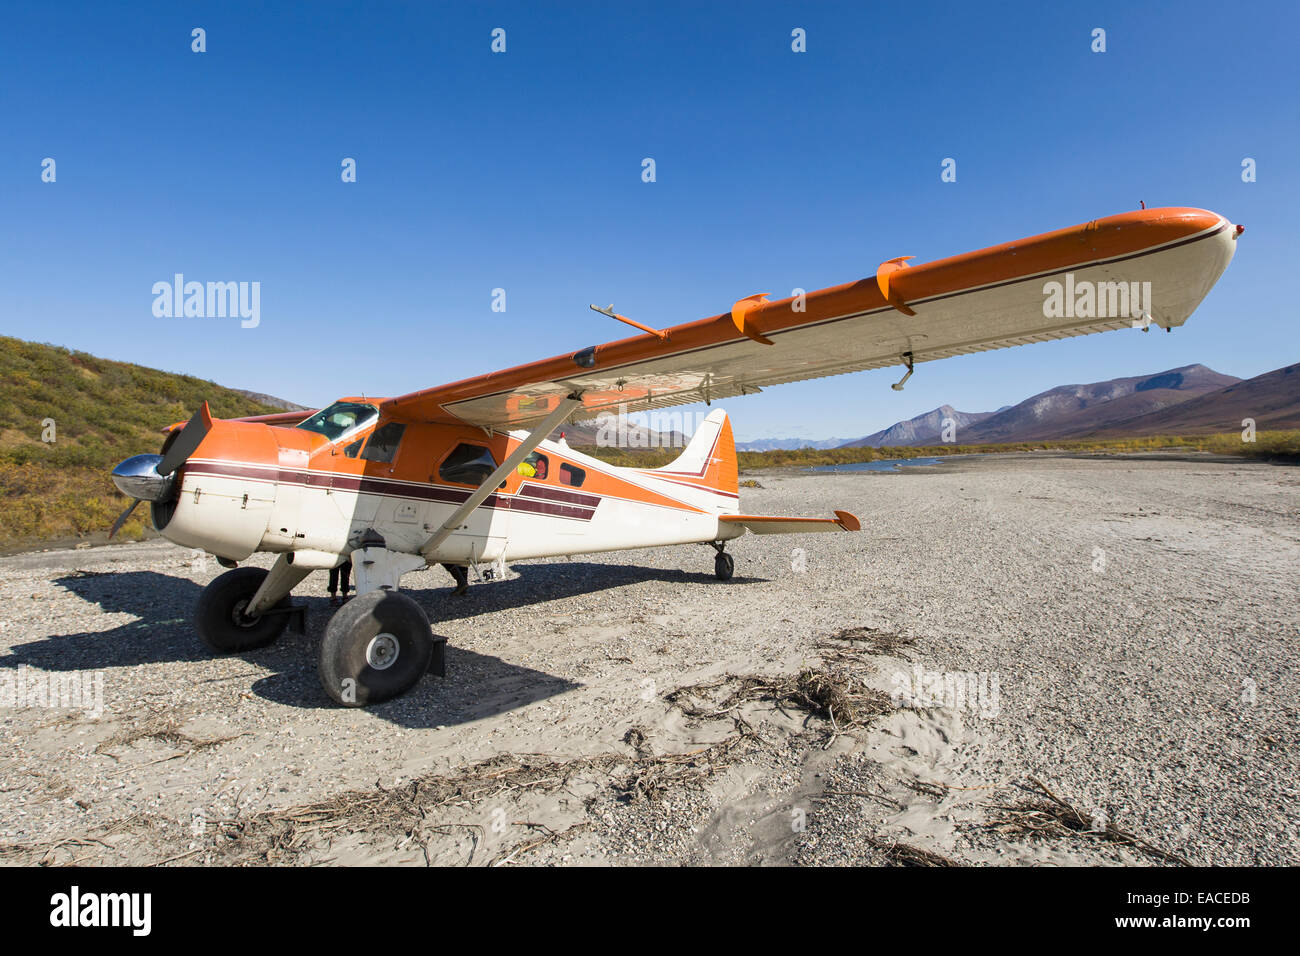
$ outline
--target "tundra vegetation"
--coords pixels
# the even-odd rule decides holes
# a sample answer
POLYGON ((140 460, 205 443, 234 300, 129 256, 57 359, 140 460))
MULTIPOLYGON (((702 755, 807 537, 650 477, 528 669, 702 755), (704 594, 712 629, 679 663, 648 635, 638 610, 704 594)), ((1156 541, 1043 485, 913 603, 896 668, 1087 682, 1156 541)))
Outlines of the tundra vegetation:
MULTIPOLYGON (((750 471, 782 467, 809 467, 852 464, 872 461, 996 453, 1047 452, 1115 454, 1167 451, 1194 451, 1295 463, 1300 460, 1300 430, 1258 431, 1254 442, 1244 442, 1240 431, 1194 436, 1148 436, 1142 437, 961 445, 957 444, 871 448, 865 447, 818 449, 810 448, 737 453, 741 470, 750 471)), ((658 467, 672 462, 681 449, 656 449, 646 450, 583 446, 578 450, 619 466, 658 467)))
MULTIPOLYGON (((0 549, 12 550, 28 546, 106 534, 118 514, 129 504, 108 478, 113 465, 131 455, 159 450, 164 426, 188 419, 205 399, 217 417, 239 417, 279 411, 236 392, 201 379, 103 359, 59 347, 0 336, 0 549)), ((140 539, 147 528, 147 510, 140 507, 118 535, 125 540, 140 539)))

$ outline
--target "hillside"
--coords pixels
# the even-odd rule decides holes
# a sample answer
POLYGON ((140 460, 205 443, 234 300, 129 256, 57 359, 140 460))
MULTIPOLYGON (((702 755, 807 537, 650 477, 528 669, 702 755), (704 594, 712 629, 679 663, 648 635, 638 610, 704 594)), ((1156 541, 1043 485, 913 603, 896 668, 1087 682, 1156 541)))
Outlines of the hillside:
MULTIPOLYGON (((0 336, 0 551, 103 537, 128 502, 112 485, 108 472, 122 458, 159 449, 164 425, 188 418, 204 399, 219 418, 271 413, 293 404, 272 396, 222 387, 205 380, 0 336), (54 442, 41 441, 49 418, 54 421, 54 442)), ((1295 456, 1295 434, 1276 431, 1300 427, 1300 365, 1293 365, 1244 381, 1195 365, 1153 375, 1054 388, 994 413, 961 413, 947 406, 844 445, 837 440, 801 441, 806 450, 741 451, 745 466, 839 463, 877 458, 882 445, 901 455, 907 447, 956 454, 956 447, 938 445, 943 417, 958 420, 957 444, 977 452, 976 443, 1002 444, 1007 451, 1066 440, 1082 448, 1114 444, 1113 439, 1139 438, 1142 448, 1166 447, 1186 436, 1239 432, 1242 418, 1254 418, 1259 431, 1275 430, 1270 440, 1238 450, 1239 440, 1193 444, 1217 451, 1295 456)), ((587 449, 622 464, 662 465, 678 455, 684 437, 660 435, 632 426, 650 449, 587 449)), ((566 426, 570 443, 577 448, 595 443, 595 421, 566 426)), ((142 508, 120 532, 125 540, 147 533, 142 508)))
MULTIPOLYGON (((240 393, 197 378, 99 358, 81 352, 0 336, 0 548, 9 549, 53 540, 105 535, 119 512, 130 502, 110 483, 109 470, 129 455, 157 451, 163 441, 159 430, 173 422, 188 418, 205 398, 218 418, 272 413, 277 409, 240 393), (42 442, 46 419, 54 419, 54 442, 42 442)), ((147 525, 140 508, 120 534, 123 538, 140 537, 147 525)))
MULTIPOLYGON (((627 448, 683 448, 690 438, 678 431, 658 432, 629 420, 624 424, 623 433, 627 448)), ((607 439, 608 425, 599 417, 568 423, 557 428, 547 437, 551 440, 558 440, 562 434, 571 446, 595 446, 599 444, 598 439, 607 439)))
POLYGON ((769 438, 747 441, 736 441, 737 451, 756 452, 779 450, 786 450, 806 448, 821 449, 839 447, 845 443, 847 439, 839 438, 833 438, 818 440, 814 440, 798 438, 769 438))
POLYGON ((1300 362, 1245 380, 1189 400, 1100 428, 1094 433, 1099 436, 1167 433, 1198 434, 1240 430, 1243 419, 1252 418, 1258 430, 1282 430, 1300 428, 1300 362))
POLYGON ((898 423, 840 447, 920 447, 940 444, 942 419, 950 417, 957 421, 956 441, 964 445, 1000 445, 1033 442, 1183 435, 1207 435, 1240 430, 1243 418, 1254 418, 1258 430, 1288 430, 1300 427, 1300 363, 1245 380, 1222 374, 1197 363, 1150 375, 1114 379, 1095 383, 1058 386, 991 413, 962 413, 946 405, 920 416, 898 423))
POLYGON ((887 428, 867 436, 844 443, 837 447, 890 447, 911 445, 932 444, 940 442, 944 419, 952 419, 963 434, 966 427, 983 421, 998 413, 988 412, 969 413, 957 411, 949 405, 943 405, 936 409, 908 420, 898 422, 887 428))
POLYGON ((964 443, 994 443, 1076 438, 1095 433, 1124 421, 1216 391, 1240 381, 1198 364, 1149 375, 1114 379, 1096 383, 1059 386, 1037 394, 972 426, 959 431, 958 440, 964 443))
POLYGON ((274 396, 266 394, 243 389, 232 389, 232 391, 262 405, 286 411, 303 411, 304 415, 309 411, 313 412, 317 410, 274 396))

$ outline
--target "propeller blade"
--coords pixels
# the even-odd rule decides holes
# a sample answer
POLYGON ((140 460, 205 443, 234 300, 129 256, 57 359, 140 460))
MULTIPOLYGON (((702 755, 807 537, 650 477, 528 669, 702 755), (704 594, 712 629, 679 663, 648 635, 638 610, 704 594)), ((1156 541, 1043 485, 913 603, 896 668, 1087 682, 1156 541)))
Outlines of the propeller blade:
POLYGON ((117 518, 109 534, 109 539, 113 538, 125 523, 137 506, 141 503, 141 499, 134 499, 127 509, 117 518))
POLYGON ((157 474, 166 477, 186 462, 198 447, 212 426, 212 419, 208 405, 205 401, 172 444, 157 467, 157 474))

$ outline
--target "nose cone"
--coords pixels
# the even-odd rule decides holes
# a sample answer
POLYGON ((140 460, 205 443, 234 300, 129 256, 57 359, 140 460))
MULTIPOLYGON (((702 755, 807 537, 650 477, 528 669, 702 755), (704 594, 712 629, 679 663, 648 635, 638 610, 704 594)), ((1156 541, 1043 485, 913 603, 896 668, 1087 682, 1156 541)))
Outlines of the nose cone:
POLYGON ((158 474, 157 468, 163 457, 155 454, 141 454, 126 459, 113 469, 111 476, 118 489, 130 497, 149 501, 163 501, 168 495, 174 481, 174 475, 162 476, 158 474))

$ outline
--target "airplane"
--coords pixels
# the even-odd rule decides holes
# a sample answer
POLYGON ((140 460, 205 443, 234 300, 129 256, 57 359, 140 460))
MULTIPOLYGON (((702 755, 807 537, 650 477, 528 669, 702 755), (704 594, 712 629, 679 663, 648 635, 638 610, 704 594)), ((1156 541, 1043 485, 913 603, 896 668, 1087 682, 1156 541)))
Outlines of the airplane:
POLYGON ((204 403, 189 421, 170 426, 159 453, 132 456, 111 471, 116 486, 134 500, 115 525, 114 534, 140 501, 148 501, 153 529, 178 545, 212 554, 228 570, 208 584, 197 602, 194 626, 216 653, 238 652, 269 645, 292 623, 304 631, 304 612, 290 594, 310 573, 353 562, 357 596, 331 615, 319 650, 318 671, 325 693, 340 706, 365 706, 404 694, 429 672, 444 676, 444 639, 433 635, 425 609, 400 589, 403 576, 437 563, 448 567, 463 591, 469 568, 525 559, 688 544, 712 545, 717 579, 730 580, 735 564, 725 545, 741 535, 860 531, 860 521, 844 510, 827 517, 749 515, 740 509, 737 456, 726 412, 711 411, 675 462, 659 468, 617 467, 547 438, 565 423, 617 409, 634 412, 753 394, 777 384, 890 366, 905 367, 901 388, 918 362, 1123 328, 1176 327, 1184 323, 1228 266, 1243 228, 1205 209, 1144 208, 917 266, 904 256, 881 263, 874 276, 789 298, 743 297, 726 312, 659 331, 606 308, 596 310, 637 328, 641 334, 504 370, 390 398, 344 397, 323 409, 219 420, 204 403), (258 551, 276 555, 270 569, 236 565, 258 551))

